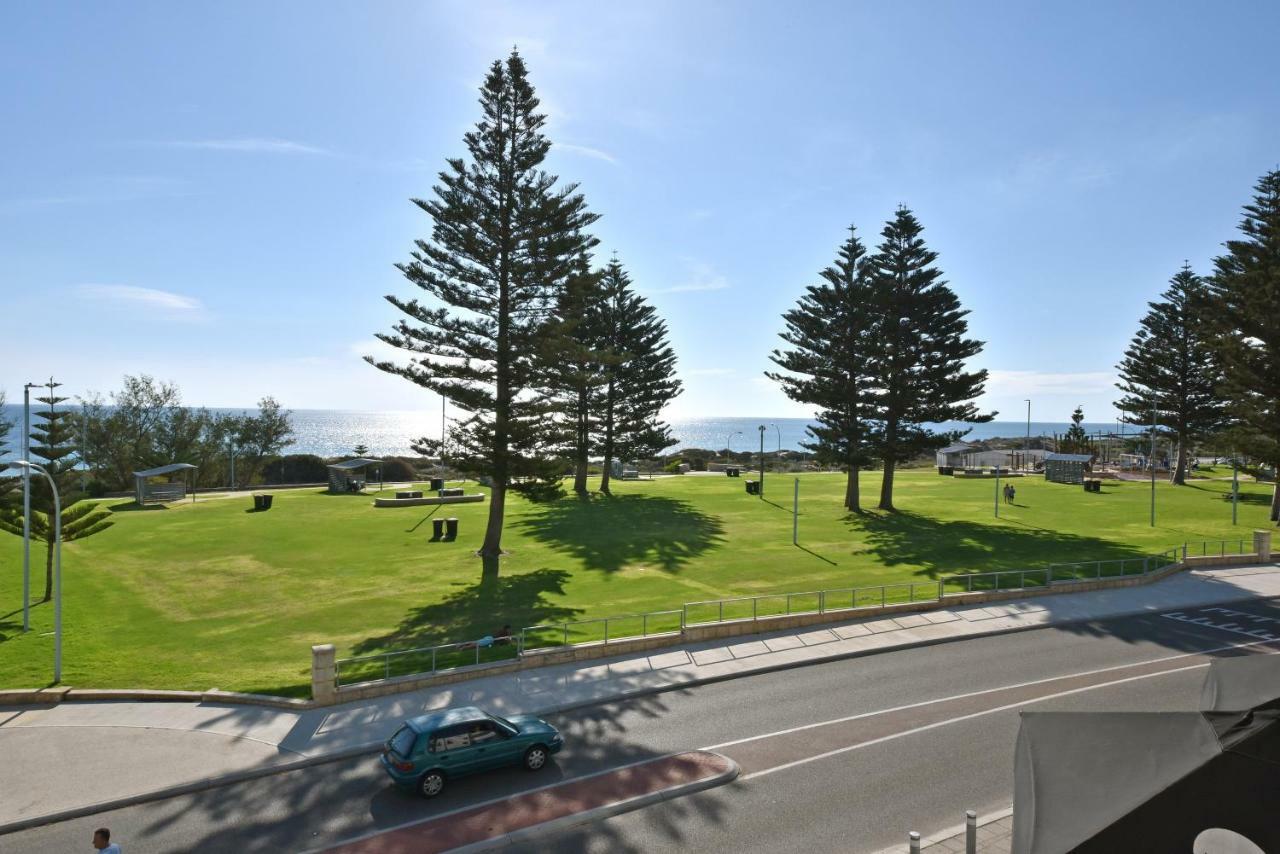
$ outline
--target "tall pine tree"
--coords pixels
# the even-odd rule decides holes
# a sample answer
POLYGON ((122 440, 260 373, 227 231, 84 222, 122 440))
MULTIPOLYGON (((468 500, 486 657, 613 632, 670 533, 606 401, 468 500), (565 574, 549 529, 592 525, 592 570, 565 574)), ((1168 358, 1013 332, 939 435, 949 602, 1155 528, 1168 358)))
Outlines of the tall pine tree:
POLYGON ((859 470, 875 461, 871 438, 877 427, 872 421, 872 378, 878 374, 881 353, 874 314, 868 310, 873 294, 866 263, 866 251, 852 225, 834 263, 820 272, 823 283, 809 286, 794 308, 782 315, 787 329, 779 335, 792 349, 772 351, 771 360, 787 373, 767 372, 767 376, 779 383, 790 399, 817 407, 816 424, 808 429, 815 441, 802 443, 823 464, 842 466, 848 472, 844 505, 851 511, 860 512, 859 470))
POLYGON ((874 294, 869 308, 877 314, 877 334, 882 353, 875 379, 876 418, 882 424, 873 443, 884 468, 879 508, 892 511, 895 466, 954 441, 968 431, 935 431, 930 425, 951 421, 978 423, 990 421, 995 413, 981 414, 972 401, 982 394, 987 371, 965 371, 965 362, 982 351, 983 342, 967 338, 967 313, 934 264, 938 255, 927 248, 921 236, 923 228, 910 210, 902 206, 881 232, 882 241, 870 262, 874 294))
MULTIPOLYGON (((1222 390, 1232 415, 1253 438, 1251 453, 1280 471, 1280 325, 1275 321, 1280 315, 1280 169, 1264 175, 1256 184, 1253 202, 1245 206, 1238 239, 1226 241, 1226 254, 1215 259, 1212 283, 1214 311, 1219 323, 1216 342, 1225 378, 1222 390)), ((1272 521, 1280 520, 1280 477, 1270 507, 1272 521)))
POLYGON ((609 494, 610 467, 614 460, 638 460, 654 456, 676 442, 661 417, 663 407, 682 392, 682 383, 675 375, 676 357, 669 343, 667 327, 652 305, 633 290, 630 277, 615 256, 601 275, 603 299, 600 315, 601 329, 602 380, 596 396, 599 413, 600 447, 603 457, 602 492, 609 494))
MULTIPOLYGON (((48 408, 33 410, 37 420, 31 426, 31 453, 35 462, 47 471, 54 482, 61 508, 61 541, 65 543, 89 537, 112 526, 111 514, 90 502, 80 501, 76 483, 76 413, 72 410, 57 408, 68 399, 55 394, 57 384, 50 380, 47 395, 35 399, 48 408)), ((52 599, 54 542, 56 533, 53 492, 44 476, 33 473, 30 481, 31 499, 31 536, 46 543, 45 587, 42 602, 52 599)), ((24 533, 20 506, 16 511, 0 516, 0 528, 19 537, 24 533)))
POLYGON ((552 316, 562 291, 581 259, 597 242, 584 231, 596 220, 573 184, 556 189, 557 178, 540 168, 552 144, 542 132, 545 121, 522 58, 514 50, 505 62, 494 62, 481 88, 482 119, 463 138, 470 157, 450 159, 430 200, 413 200, 432 220, 431 239, 417 241, 411 261, 397 266, 407 279, 427 293, 427 304, 388 295, 387 300, 407 316, 378 338, 413 355, 407 365, 368 359, 373 365, 443 395, 465 413, 450 433, 452 463, 491 479, 488 524, 479 553, 484 560, 483 579, 497 578, 507 489, 558 475, 549 454, 551 405, 544 382, 548 362, 556 358, 547 345, 556 335, 552 316))
POLYGON ((1177 461, 1171 473, 1172 483, 1185 484, 1188 455, 1193 445, 1224 426, 1223 406, 1217 392, 1222 380, 1213 328, 1208 285, 1186 265, 1174 275, 1159 301, 1152 302, 1118 368, 1121 380, 1117 385, 1123 396, 1114 404, 1134 423, 1149 423, 1154 409, 1157 426, 1171 432, 1177 444, 1177 461))

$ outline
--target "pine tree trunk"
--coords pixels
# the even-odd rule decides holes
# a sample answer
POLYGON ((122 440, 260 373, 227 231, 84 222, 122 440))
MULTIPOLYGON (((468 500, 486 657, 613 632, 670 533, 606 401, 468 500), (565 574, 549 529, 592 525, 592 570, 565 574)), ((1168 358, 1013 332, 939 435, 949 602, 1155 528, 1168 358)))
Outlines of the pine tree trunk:
POLYGON ((479 554, 483 557, 497 557, 501 555, 501 537, 504 517, 506 488, 505 477, 500 480, 495 476, 491 490, 487 525, 484 538, 479 554))
POLYGON ((896 420, 891 420, 886 426, 886 440, 884 446, 885 452, 883 456, 883 476, 879 504, 879 509, 889 511, 894 510, 892 497, 893 485, 896 463, 896 420))
POLYGON ((844 505, 849 510, 856 513, 860 513, 860 495, 859 472, 857 466, 850 466, 848 473, 844 505))
POLYGON ((586 391, 579 389, 578 396, 575 423, 575 467, 574 490, 580 497, 588 496, 589 435, 586 391))
POLYGON ((1176 467, 1173 473, 1172 479, 1172 483, 1176 485, 1185 485, 1187 462, 1187 452, 1185 442, 1179 440, 1176 467))
POLYGON ((614 380, 611 375, 607 387, 605 411, 605 427, 603 467, 600 491, 606 495, 610 494, 610 481, 611 467, 614 451, 614 399, 615 391, 614 380))

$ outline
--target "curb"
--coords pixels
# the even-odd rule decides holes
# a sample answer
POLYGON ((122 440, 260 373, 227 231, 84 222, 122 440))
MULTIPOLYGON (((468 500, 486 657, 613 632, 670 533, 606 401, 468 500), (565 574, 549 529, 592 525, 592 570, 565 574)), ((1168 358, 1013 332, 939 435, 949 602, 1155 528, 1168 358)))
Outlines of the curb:
POLYGON ((574 827, 587 824, 662 802, 716 787, 732 781, 740 775, 740 767, 733 759, 713 751, 688 751, 712 754, 727 763, 727 768, 718 774, 692 782, 677 785, 649 794, 641 795, 511 832, 500 836, 451 849, 451 854, 472 854, 522 844, 535 843, 574 827))
MULTIPOLYGON (((802 660, 775 664, 745 672, 729 673, 621 692, 611 696, 545 707, 530 712, 541 717, 705 685, 881 654, 915 649, 943 644, 1095 622, 1097 617, 1081 617, 1059 622, 1009 627, 967 636, 915 640, 889 647, 851 651, 802 660)), ((150 792, 68 809, 0 824, 1 835, 121 808, 226 786, 313 766, 374 753, 381 749, 383 742, 377 741, 349 747, 333 752, 247 771, 236 772, 191 783, 175 785, 150 792)), ((1243 596, 1202 604, 1208 606, 1251 601, 1274 601, 1280 597, 1243 596)), ((1108 616, 1106 620, 1157 613, 1147 608, 1108 616)))
POLYGON ((354 746, 333 752, 280 763, 273 765, 171 786, 151 791, 16 820, 0 825, 0 835, 3 835, 140 804, 214 789, 314 766, 370 754, 380 749, 382 745, 382 741, 354 746))

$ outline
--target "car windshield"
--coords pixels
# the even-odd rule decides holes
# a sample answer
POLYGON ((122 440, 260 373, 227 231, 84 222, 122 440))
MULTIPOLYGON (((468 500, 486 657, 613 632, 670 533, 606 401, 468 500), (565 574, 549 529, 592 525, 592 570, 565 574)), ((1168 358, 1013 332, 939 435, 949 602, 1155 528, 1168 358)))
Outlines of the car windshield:
POLYGON ((412 751, 416 737, 416 733, 409 726, 405 725, 400 728, 391 738, 389 742, 390 749, 401 757, 408 758, 412 751))
POLYGON ((502 717, 497 715, 490 715, 491 718, 506 727, 513 732, 519 732, 519 727, 502 717))

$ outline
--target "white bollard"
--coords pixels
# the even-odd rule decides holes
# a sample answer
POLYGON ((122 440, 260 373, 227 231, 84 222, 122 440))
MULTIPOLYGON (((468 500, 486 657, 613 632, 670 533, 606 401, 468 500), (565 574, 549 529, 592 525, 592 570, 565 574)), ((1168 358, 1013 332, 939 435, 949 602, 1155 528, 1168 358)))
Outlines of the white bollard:
POLYGON ((912 830, 909 834, 909 854, 920 854, 921 850, 921 838, 919 833, 912 830))

